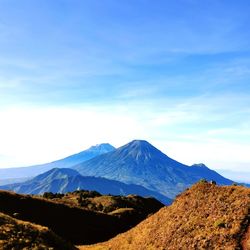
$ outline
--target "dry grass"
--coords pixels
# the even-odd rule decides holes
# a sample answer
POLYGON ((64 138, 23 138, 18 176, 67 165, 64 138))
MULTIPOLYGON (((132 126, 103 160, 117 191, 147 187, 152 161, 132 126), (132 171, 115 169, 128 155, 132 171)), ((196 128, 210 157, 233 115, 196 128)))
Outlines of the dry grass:
POLYGON ((59 199, 53 199, 54 202, 65 204, 69 206, 81 208, 85 210, 89 210, 109 214, 114 211, 120 208, 133 208, 136 212, 144 215, 144 217, 148 216, 149 214, 154 213, 164 206, 162 203, 153 198, 146 198, 135 195, 120 196, 110 195, 104 195, 98 194, 100 195, 93 196, 91 191, 88 197, 88 191, 76 191, 74 192, 68 193, 63 197, 59 199), (85 196, 81 198, 81 202, 79 202, 82 192, 85 196))
POLYGON ((155 199, 150 197, 147 198, 136 195, 130 195, 124 196, 116 195, 102 195, 96 192, 94 192, 98 195, 93 195, 93 191, 81 190, 83 191, 75 191, 66 194, 61 198, 48 199, 51 201, 69 206, 74 207, 80 208, 86 211, 93 211, 98 213, 105 214, 118 218, 120 224, 126 231, 157 211, 164 206, 162 203, 155 199))
POLYGON ((228 250, 239 249, 245 249, 249 250, 249 221, 250 199, 250 189, 239 186, 225 186, 221 187, 207 183, 198 183, 180 195, 170 207, 165 207, 155 214, 142 222, 134 228, 125 233, 121 234, 107 242, 101 244, 89 246, 82 246, 81 249, 94 249, 102 250, 106 249, 135 250, 166 249, 170 250, 211 249, 224 249, 228 250), (248 235, 246 233, 248 227, 248 235))
POLYGON ((80 208, 68 206, 64 204, 60 204, 51 200, 42 199, 26 195, 20 195, 10 192, 0 191, 0 212, 1 212, 10 216, 17 212, 17 218, 21 220, 26 221, 47 227, 61 237, 75 244, 89 244, 104 241, 109 239, 120 233, 126 231, 120 226, 118 218, 101 213, 98 213, 94 211, 80 209, 80 208))
POLYGON ((120 216, 124 214, 130 214, 135 213, 135 209, 131 208, 119 208, 109 213, 109 215, 115 215, 120 216))
POLYGON ((56 235, 46 227, 41 226, 15 219, 0 212, 0 249, 6 250, 11 249, 32 249, 36 250, 59 249, 63 249, 67 250, 72 249, 77 249, 70 244, 66 242, 56 235))

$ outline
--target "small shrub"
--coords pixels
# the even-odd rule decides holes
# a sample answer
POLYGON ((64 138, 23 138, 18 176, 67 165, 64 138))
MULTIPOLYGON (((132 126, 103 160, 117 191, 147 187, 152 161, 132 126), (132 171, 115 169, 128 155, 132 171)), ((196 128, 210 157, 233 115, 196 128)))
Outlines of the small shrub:
POLYGON ((46 192, 43 194, 43 198, 49 199, 53 199, 54 198, 54 194, 51 192, 46 192))
POLYGON ((92 198, 101 196, 101 194, 99 192, 95 191, 81 190, 79 190, 72 193, 80 194, 81 198, 92 198))
POLYGON ((207 180, 203 178, 199 180, 199 183, 207 183, 207 180))
POLYGON ((226 223, 222 220, 220 219, 214 222, 214 226, 218 228, 218 227, 221 228, 225 228, 226 227, 226 223))
POLYGON ((52 199, 57 198, 61 199, 63 196, 64 198, 64 194, 59 193, 55 193, 55 194, 51 192, 46 192, 43 194, 43 198, 52 199))

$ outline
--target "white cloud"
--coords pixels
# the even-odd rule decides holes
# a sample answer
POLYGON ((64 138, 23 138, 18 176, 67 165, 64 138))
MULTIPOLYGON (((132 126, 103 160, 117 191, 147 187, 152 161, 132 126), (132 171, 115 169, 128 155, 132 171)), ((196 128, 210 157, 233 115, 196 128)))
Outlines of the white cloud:
POLYGON ((213 169, 226 169, 246 171, 250 171, 250 157, 249 153, 250 149, 250 145, 246 145, 238 143, 229 143, 222 140, 216 142, 208 141, 206 137, 202 141, 196 142, 191 140, 187 141, 183 140, 177 141, 158 141, 159 148, 163 149, 162 151, 169 155, 168 156, 186 164, 191 165, 195 163, 204 163, 209 167, 213 169))
MULTIPOLYGON (((123 114, 120 114, 115 110, 108 112, 102 110, 98 110, 81 108, 74 109, 68 108, 29 108, 25 109, 17 108, 13 108, 0 112, 1 119, 0 128, 0 152, 4 155, 12 155, 13 158, 20 159, 20 164, 29 164, 49 161, 75 153, 97 143, 104 142, 109 142, 118 145, 124 143, 140 134, 139 126, 136 121, 123 114)), ((1 167, 4 167, 1 163, 1 167)))

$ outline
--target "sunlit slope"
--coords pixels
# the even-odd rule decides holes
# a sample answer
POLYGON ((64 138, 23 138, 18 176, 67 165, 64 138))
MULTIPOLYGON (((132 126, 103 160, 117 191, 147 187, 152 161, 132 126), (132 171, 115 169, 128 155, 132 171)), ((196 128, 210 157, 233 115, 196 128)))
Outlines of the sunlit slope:
POLYGON ((158 212, 129 231, 120 235, 105 243, 96 246, 82 247, 82 249, 110 249, 123 250, 166 249, 170 250, 193 249, 225 249, 229 250, 238 249, 250 249, 249 240, 250 236, 249 231, 250 188, 238 186, 217 186, 213 184, 205 183, 197 183, 178 197, 170 207, 164 207, 158 212))

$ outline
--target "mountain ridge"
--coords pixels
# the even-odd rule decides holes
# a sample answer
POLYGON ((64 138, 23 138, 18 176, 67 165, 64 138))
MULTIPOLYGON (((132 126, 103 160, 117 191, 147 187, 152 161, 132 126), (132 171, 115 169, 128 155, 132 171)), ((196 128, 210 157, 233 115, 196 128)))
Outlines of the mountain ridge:
POLYGON ((23 194, 42 194, 46 192, 61 193, 71 192, 77 190, 88 190, 97 191, 103 194, 122 195, 136 194, 145 197, 150 196, 154 197, 159 200, 165 204, 169 204, 173 201, 165 196, 157 192, 147 189, 142 186, 134 184, 128 184, 113 180, 110 180, 102 177, 84 176, 80 175, 76 170, 68 168, 55 168, 35 177, 34 178, 23 183, 12 184, 1 186, 0 185, 0 189, 12 191, 23 194))
POLYGON ((58 160, 53 161, 49 163, 42 164, 24 167, 16 168, 4 168, 0 169, 0 179, 21 178, 33 177, 37 175, 47 171, 54 168, 68 168, 79 163, 90 159, 102 154, 104 154, 113 150, 115 150, 115 147, 108 143, 101 143, 103 144, 98 144, 78 153, 68 156, 58 160))

